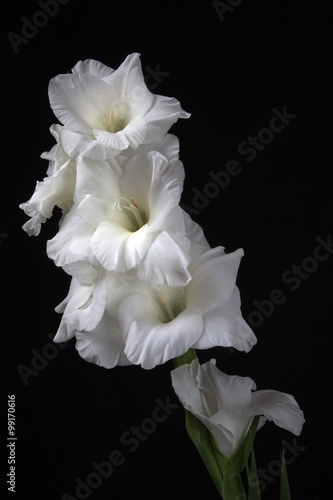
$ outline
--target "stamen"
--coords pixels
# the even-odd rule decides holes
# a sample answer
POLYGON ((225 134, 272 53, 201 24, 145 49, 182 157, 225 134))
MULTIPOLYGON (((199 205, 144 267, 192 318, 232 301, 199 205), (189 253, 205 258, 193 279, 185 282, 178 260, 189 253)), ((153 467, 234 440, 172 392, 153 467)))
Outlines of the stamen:
POLYGON ((139 208, 137 204, 134 199, 134 198, 131 197, 129 201, 126 197, 121 197, 117 198, 113 205, 113 209, 120 210, 125 209, 131 212, 135 219, 138 225, 138 228, 141 228, 145 224, 140 213, 139 208))
POLYGON ((129 108, 126 103, 120 103, 116 105, 112 111, 103 115, 104 119, 103 125, 104 129, 112 133, 116 133, 124 129, 128 124, 130 120, 129 108))

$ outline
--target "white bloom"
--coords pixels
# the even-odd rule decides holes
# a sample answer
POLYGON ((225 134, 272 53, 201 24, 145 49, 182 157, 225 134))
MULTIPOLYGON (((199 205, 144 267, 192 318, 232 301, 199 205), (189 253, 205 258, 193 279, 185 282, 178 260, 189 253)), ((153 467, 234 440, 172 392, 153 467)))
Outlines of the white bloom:
MULTIPOLYGON (((242 249, 226 255, 222 247, 210 249, 201 228, 184 213, 186 233, 192 243, 190 254, 192 259, 189 268, 192 278, 186 286, 170 286, 153 284, 138 278, 135 269, 122 273, 106 270, 91 257, 92 263, 82 260, 64 265, 64 270, 73 277, 69 293, 65 300, 58 306, 57 311, 64 314, 55 341, 63 342, 76 335, 80 353, 86 359, 107 368, 111 368, 120 362, 117 357, 121 355, 122 363, 140 364, 144 369, 150 369, 184 353, 191 347, 208 348, 216 346, 231 346, 247 352, 257 340, 241 316, 239 293, 235 283, 238 265, 242 254, 242 249)), ((78 245, 77 255, 84 255, 84 237, 78 245)), ((65 255, 69 253, 70 237, 64 248, 65 255)), ((66 230, 67 216, 59 233, 66 230)))
MULTIPOLYGON (((55 337, 55 342, 64 342, 75 336, 77 340, 76 347, 83 358, 105 368, 112 368, 116 365, 131 364, 124 352, 125 346, 125 337, 119 321, 119 308, 121 303, 130 296, 139 297, 143 294, 150 297, 153 290, 160 292, 162 288, 148 283, 138 279, 134 270, 123 273, 118 273, 107 271, 97 264, 93 265, 86 261, 79 261, 64 266, 64 270, 73 277, 68 295, 57 307, 56 311, 63 314, 60 325, 55 337)), ((190 219, 188 215, 184 214, 188 236, 204 245, 208 245, 200 227, 190 219)), ((175 297, 181 298, 183 294, 183 287, 173 287, 169 289, 169 293, 173 292, 175 297)), ((188 310, 188 315, 192 321, 188 310)))
POLYGON ((166 133, 173 123, 180 118, 189 118, 189 114, 182 110, 177 99, 153 94, 146 88, 139 58, 139 54, 133 53, 127 57, 117 70, 109 68, 94 60, 79 61, 74 67, 72 74, 60 75, 52 79, 49 86, 49 97, 51 106, 56 116, 64 126, 62 133, 62 140, 66 153, 73 157, 84 156, 98 160, 107 159, 130 147, 136 149, 139 145, 154 142, 166 133))
POLYGON ((116 273, 106 271, 98 265, 93 266, 89 263, 81 261, 64 267, 65 271, 73 277, 67 297, 56 307, 56 311, 63 314, 58 330, 54 338, 54 342, 64 342, 76 336, 76 347, 81 357, 87 361, 109 369, 117 365, 126 365, 131 364, 124 353, 124 340, 118 320, 111 316, 106 309, 107 303, 110 309, 114 308, 121 298, 121 292, 133 278, 129 275, 126 280, 116 273))
MULTIPOLYGON (((41 224, 51 217, 55 206, 57 206, 67 214, 73 204, 73 199, 76 177, 76 162, 65 153, 61 144, 57 143, 48 153, 42 153, 42 158, 49 160, 49 166, 47 171, 47 175, 42 182, 37 182, 35 191, 30 199, 25 203, 20 204, 20 208, 31 218, 28 222, 24 224, 23 229, 30 235, 39 235, 41 228, 41 224)), ((59 140, 61 126, 53 126, 50 130, 56 139, 59 140)))
POLYGON ((189 262, 188 250, 191 242, 186 238, 183 213, 179 206, 184 176, 183 166, 179 160, 170 163, 158 152, 151 152, 147 155, 137 155, 127 161, 122 168, 116 159, 99 162, 85 158, 78 162, 76 187, 74 199, 76 204, 65 218, 58 233, 47 245, 48 256, 60 267, 80 260, 98 261, 107 271, 124 272, 135 268, 140 279, 159 284, 166 284, 172 286, 184 285, 191 279, 187 269, 189 262))
POLYGON ((184 407, 199 419, 211 432, 220 450, 226 457, 231 458, 236 452, 248 431, 254 416, 261 415, 259 426, 262 426, 266 419, 271 420, 277 425, 297 435, 301 433, 304 420, 303 413, 292 395, 272 390, 261 390, 254 392, 256 388, 254 381, 247 377, 229 376, 220 371, 213 360, 202 365, 201 366, 196 358, 190 365, 182 365, 171 372, 172 383, 176 393, 184 407))
MULTIPOLYGON (((241 316, 239 292, 235 284, 237 271, 243 251, 239 250, 230 254, 225 254, 222 247, 211 249, 204 245, 193 243, 190 254, 192 259, 189 268, 192 278, 185 287, 150 286, 138 293, 133 293, 124 299, 119 308, 119 319, 125 342, 125 354, 133 364, 139 364, 146 369, 150 369, 171 359, 183 354, 190 348, 206 349, 216 346, 233 347, 248 352, 256 342, 255 336, 241 316)), ((201 239, 199 230, 196 238, 201 239)))

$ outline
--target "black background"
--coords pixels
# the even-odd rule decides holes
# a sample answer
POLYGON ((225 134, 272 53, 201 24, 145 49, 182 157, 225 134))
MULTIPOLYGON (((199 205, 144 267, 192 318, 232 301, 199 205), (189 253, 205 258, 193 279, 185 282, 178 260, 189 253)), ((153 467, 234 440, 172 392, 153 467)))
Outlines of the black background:
POLYGON ((319 236, 325 241, 332 233, 332 75, 332 3, 328 1, 242 1, 220 19, 211 1, 70 1, 15 52, 6 34, 21 34, 24 16, 30 20, 41 8, 37 1, 4 3, 1 25, 3 59, 1 191, 0 255, 2 270, 2 358, 1 434, 3 438, 2 489, 6 495, 6 421, 7 393, 16 395, 16 493, 13 499, 60 500, 65 492, 75 498, 76 478, 86 479, 94 470, 92 463, 104 461, 117 448, 126 460, 88 497, 95 500, 128 498, 163 499, 194 496, 206 499, 220 498, 184 429, 182 408, 178 408, 132 451, 120 441, 122 434, 151 417, 158 399, 178 403, 170 382, 171 363, 146 372, 138 366, 106 370, 81 360, 72 341, 64 349, 48 347, 61 319, 53 309, 66 295, 70 278, 47 258, 44 244, 57 232, 58 211, 37 238, 30 238, 20 228, 27 218, 17 206, 31 196, 37 180, 44 178, 47 164, 39 155, 54 145, 48 129, 56 120, 48 104, 47 86, 50 78, 68 71, 79 59, 94 58, 115 69, 130 52, 140 52, 145 75, 158 66, 165 76, 147 80, 156 93, 176 97, 192 118, 179 121, 171 130, 179 137, 186 178, 182 202, 193 207, 193 189, 202 192, 209 181, 209 172, 225 169, 228 160, 237 160, 243 170, 193 218, 202 225, 211 246, 224 245, 227 252, 243 247, 245 252, 238 275, 244 318, 256 310, 254 302, 268 300, 273 289, 280 289, 286 299, 260 321, 253 315, 258 343, 249 355, 219 348, 199 355, 204 362, 214 356, 225 373, 251 376, 259 389, 275 389, 293 394, 304 411, 306 422, 301 436, 297 438, 269 423, 256 435, 257 466, 268 473, 262 483, 263 498, 277 500, 279 481, 276 473, 282 439, 297 447, 288 469, 293 500, 327 500, 331 499, 332 395, 332 256, 318 264, 318 268, 300 280, 295 291, 281 276, 313 255, 319 236), (290 114, 298 115, 251 161, 237 150, 240 143, 269 125, 275 108, 281 111, 285 105, 290 114), (56 356, 24 381, 17 368, 21 364, 31 369, 34 354, 44 352, 56 356))

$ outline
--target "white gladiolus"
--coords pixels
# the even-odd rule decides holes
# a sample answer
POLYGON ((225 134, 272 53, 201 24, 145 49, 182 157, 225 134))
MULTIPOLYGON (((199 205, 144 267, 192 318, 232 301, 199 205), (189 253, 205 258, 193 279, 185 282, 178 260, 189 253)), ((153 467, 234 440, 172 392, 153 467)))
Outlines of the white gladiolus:
POLYGON ((66 153, 73 157, 83 156, 98 160, 106 159, 116 155, 128 148, 136 149, 142 144, 148 144, 160 139, 179 118, 187 118, 191 116, 183 110, 176 99, 157 95, 150 92, 145 84, 138 53, 133 53, 127 57, 116 71, 94 60, 79 61, 74 67, 71 74, 60 75, 52 79, 49 86, 49 99, 53 111, 64 127, 62 131, 62 139, 66 153))
POLYGON ((215 359, 200 366, 197 358, 190 364, 182 365, 171 372, 172 383, 176 393, 184 407, 201 421, 211 432, 221 453, 230 459, 234 456, 250 427, 254 416, 260 415, 259 428, 263 425, 266 419, 271 420, 277 425, 299 436, 301 432, 304 421, 303 413, 292 395, 272 390, 261 390, 255 391, 256 386, 253 380, 247 377, 233 376, 226 375, 215 366, 215 359))
POLYGON ((189 118, 176 99, 152 94, 145 84, 138 53, 133 53, 115 70, 93 59, 78 62, 69 74, 59 75, 50 81, 49 98, 54 113, 61 123, 50 127, 56 143, 50 151, 42 155, 49 163, 45 178, 38 183, 32 197, 19 207, 31 218, 22 228, 30 235, 38 235, 44 222, 51 217, 56 206, 63 212, 58 231, 47 243, 47 255, 72 278, 68 294, 55 310, 63 316, 53 341, 64 342, 75 337, 78 353, 85 360, 107 369, 134 364, 150 370, 173 359, 177 368, 171 372, 173 386, 182 404, 195 418, 188 415, 187 427, 220 493, 231 491, 229 498, 243 498, 241 480, 230 465, 249 430, 255 416, 260 416, 259 428, 267 419, 298 435, 304 422, 303 414, 293 396, 276 391, 257 391, 253 380, 247 377, 229 376, 217 369, 213 360, 200 366, 195 358, 195 350, 225 347, 247 352, 256 344, 256 337, 242 317, 240 296, 236 280, 243 249, 227 253, 222 245, 211 249, 201 228, 180 206, 185 174, 179 155, 179 140, 167 130, 180 118, 189 118), (223 455, 222 460, 205 427, 209 429, 223 455))
POLYGON ((77 168, 77 181, 74 199, 75 203, 71 211, 66 217, 58 233, 48 244, 48 254, 60 267, 80 260, 95 260, 108 271, 124 272, 133 268, 137 269, 138 277, 145 281, 172 286, 184 285, 191 279, 188 271, 190 242, 185 235, 185 224, 182 210, 179 206, 183 180, 183 168, 181 162, 177 161, 170 163, 160 153, 151 152, 146 155, 135 155, 122 168, 115 158, 108 161, 99 161, 87 159, 79 160, 77 168))

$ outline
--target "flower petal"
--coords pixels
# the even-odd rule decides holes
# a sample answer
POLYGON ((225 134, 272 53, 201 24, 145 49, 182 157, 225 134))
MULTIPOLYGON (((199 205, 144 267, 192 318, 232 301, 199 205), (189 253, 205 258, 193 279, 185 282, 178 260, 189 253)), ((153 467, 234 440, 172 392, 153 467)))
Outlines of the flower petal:
POLYGON ((135 364, 140 364, 145 369, 151 369, 173 358, 184 354, 193 344, 201 334, 203 323, 200 310, 193 308, 188 308, 182 312, 173 320, 167 323, 163 323, 159 318, 154 301, 148 297, 141 295, 131 295, 121 303, 119 310, 119 319, 125 340, 125 353, 130 361, 135 364))
POLYGON ((94 233, 91 242, 92 249, 95 257, 102 266, 109 271, 124 272, 134 267, 143 259, 151 244, 152 238, 149 227, 146 224, 134 232, 129 231, 123 226, 116 222, 108 221, 103 221, 98 227, 94 233))
POLYGON ((121 65, 110 75, 103 77, 103 81, 109 84, 109 86, 116 90, 120 102, 126 103, 126 104, 130 109, 131 117, 134 120, 145 115, 152 106, 155 100, 155 95, 150 92, 145 84, 141 66, 140 57, 140 53, 133 53, 128 55, 121 65))
POLYGON ((305 422, 303 413, 300 409, 295 399, 292 395, 277 391, 271 390, 260 390, 252 394, 252 409, 253 415, 264 415, 268 420, 272 420, 275 424, 291 432, 296 435, 300 435, 304 422, 305 422))
POLYGON ((157 284, 172 286, 184 286, 190 281, 191 276, 187 269, 190 261, 189 257, 182 249, 172 236, 163 230, 152 242, 144 258, 138 266, 138 278, 145 281, 157 284))
POLYGON ((78 63, 72 68, 72 72, 75 73, 89 74, 100 78, 107 77, 115 71, 114 69, 110 68, 98 61, 91 59, 87 59, 83 61, 78 61, 78 63))
POLYGON ((94 135, 101 143, 110 148, 118 152, 126 149, 130 147, 134 149, 138 147, 142 142, 146 134, 146 130, 147 128, 146 123, 143 119, 138 117, 139 118, 134 119, 123 129, 115 133, 112 133, 108 131, 96 129, 93 130, 94 135))
POLYGON ((61 134, 61 139, 64 150, 71 158, 80 159, 84 157, 90 158, 98 161, 102 161, 117 155, 119 151, 111 148, 106 144, 98 140, 92 135, 86 135, 72 130, 63 126, 61 134))
POLYGON ((99 269, 96 281, 93 285, 89 285, 81 284, 75 292, 69 302, 63 314, 63 319, 68 325, 76 330, 83 330, 90 331, 94 329, 101 319, 105 310, 106 301, 107 281, 106 273, 103 269, 99 269))
POLYGON ((130 362, 124 354, 124 343, 119 325, 119 323, 109 315, 105 314, 95 329, 90 332, 80 331, 75 332, 76 340, 76 347, 81 357, 87 361, 109 369, 114 367, 117 365, 127 365, 131 364, 130 362))
POLYGON ((84 221, 78 214, 76 206, 74 205, 69 213, 64 218, 60 229, 54 238, 47 242, 47 253, 48 257, 55 261, 56 266, 63 266, 75 262, 85 260, 91 261, 93 258, 93 254, 91 246, 91 240, 94 230, 91 226, 84 221))
POLYGON ((35 192, 27 203, 21 204, 20 207, 27 213, 31 212, 32 209, 36 211, 46 218, 51 218, 54 207, 57 206, 62 210, 69 211, 73 203, 73 198, 76 173, 71 161, 69 161, 59 169, 53 176, 45 177, 42 182, 37 181, 35 192))
POLYGON ((56 333, 53 339, 54 343, 60 343, 65 342, 73 338, 75 333, 73 328, 72 328, 68 325, 61 318, 60 324, 56 333))
POLYGON ((189 215, 186 211, 182 210, 184 222, 185 222, 185 232, 187 237, 190 241, 199 245, 202 245, 206 247, 206 248, 210 248, 210 246, 206 238, 205 238, 203 230, 200 225, 193 221, 189 215))
MULTIPOLYGON (((182 182, 180 182, 179 171, 171 164, 162 155, 154 151, 146 155, 138 155, 128 161, 124 168, 123 174, 120 179, 120 183, 121 189, 125 197, 134 197, 137 204, 146 214, 149 219, 149 225, 152 231, 165 229, 165 224, 168 220, 170 214, 179 204, 182 188, 182 182), (132 194, 135 189, 135 195, 132 194)), ((176 226, 175 231, 183 229, 176 226)), ((178 219, 184 225, 182 217, 178 219)))
POLYGON ((252 400, 252 391, 256 389, 255 381, 248 377, 242 377, 235 375, 227 375, 218 369, 215 364, 216 363, 209 362, 202 364, 198 376, 198 386, 202 393, 210 394, 208 392, 213 392, 218 403, 217 407, 211 410, 209 416, 220 410, 226 411, 239 408, 244 408, 247 410, 250 408, 252 400))
POLYGON ((147 137, 146 135, 145 143, 152 142, 158 139, 160 135, 168 131, 173 124, 180 118, 189 118, 190 114, 186 112, 182 109, 178 100, 177 99, 159 95, 155 95, 155 100, 154 105, 145 116, 148 126, 147 137))
POLYGON ((49 98, 51 107, 55 115, 64 126, 85 134, 91 134, 94 128, 101 129, 104 117, 110 110, 110 103, 115 102, 118 98, 117 91, 111 87, 104 81, 97 77, 88 74, 72 73, 74 74, 59 75, 51 80, 49 86, 49 98))
MULTIPOLYGON (((112 209, 113 203, 116 198, 121 196, 121 193, 119 189, 119 180, 121 173, 121 167, 115 158, 109 161, 97 161, 83 157, 77 164, 77 177, 74 201, 78 204, 88 196, 94 200, 101 201, 106 204, 112 209)), ((92 206, 90 209, 92 216, 91 220, 99 220, 94 215, 94 209, 92 206)), ((108 210, 104 215, 107 217, 108 210)))
MULTIPOLYGON (((158 140, 152 143, 146 144, 141 144, 137 149, 133 149, 129 148, 121 152, 121 156, 129 158, 141 154, 146 155, 152 151, 156 151, 166 158, 170 163, 179 161, 179 139, 174 135, 170 133, 167 133, 158 140)), ((182 167, 182 175, 184 174, 184 170, 182 167)), ((182 178, 182 183, 184 180, 182 178)))
POLYGON ((81 283, 91 285, 96 282, 98 272, 94 266, 90 262, 84 261, 78 261, 73 263, 63 266, 64 271, 71 276, 81 283))
POLYGON ((240 309, 240 305, 239 290, 235 288, 231 296, 226 299, 219 307, 204 314, 205 327, 202 335, 194 347, 200 349, 208 349, 216 346, 227 347, 232 347, 240 351, 249 352, 257 341, 254 333, 242 317, 240 309))

